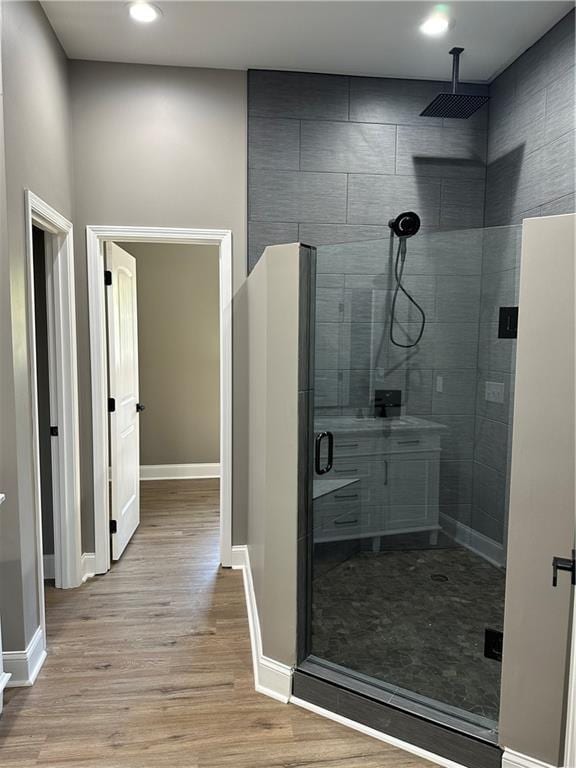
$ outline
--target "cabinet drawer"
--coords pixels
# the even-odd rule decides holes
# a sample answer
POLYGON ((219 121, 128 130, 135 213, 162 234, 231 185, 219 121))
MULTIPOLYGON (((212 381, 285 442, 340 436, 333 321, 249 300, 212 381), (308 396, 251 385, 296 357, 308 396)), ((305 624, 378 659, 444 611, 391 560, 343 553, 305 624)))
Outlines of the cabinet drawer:
POLYGON ((361 491, 358 483, 354 485, 327 495, 319 499, 315 500, 313 508, 313 530, 329 527, 335 519, 347 514, 358 515, 362 505, 361 491))
POLYGON ((368 516, 359 508, 342 515, 338 516, 328 522, 318 532, 319 536, 327 538, 353 538, 366 533, 370 528, 370 521, 368 516))
POLYGON ((411 436, 407 434, 399 436, 390 437, 387 442, 389 451, 394 452, 415 452, 440 450, 440 435, 425 435, 411 436))
POLYGON ((377 452, 377 441, 374 437, 352 436, 348 437, 341 434, 334 434, 334 453, 335 457, 350 457, 371 455, 377 452))

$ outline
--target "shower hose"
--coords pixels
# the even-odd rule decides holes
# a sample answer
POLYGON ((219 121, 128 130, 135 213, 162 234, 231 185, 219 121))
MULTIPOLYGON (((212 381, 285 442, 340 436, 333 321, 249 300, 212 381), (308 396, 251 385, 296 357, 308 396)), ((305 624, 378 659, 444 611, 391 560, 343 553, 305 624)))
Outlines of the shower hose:
POLYGON ((398 347, 407 349, 415 347, 420 341, 424 332, 426 321, 426 315, 422 308, 403 286, 402 280, 405 264, 407 249, 405 237, 400 237, 399 241, 394 270, 396 285, 393 297, 391 309, 391 318, 389 335, 391 343, 398 347), (398 296, 400 291, 404 294, 411 304, 417 309, 421 316, 421 326, 416 339, 409 343, 402 343, 396 340, 394 334, 394 328, 396 320, 396 307, 398 296))

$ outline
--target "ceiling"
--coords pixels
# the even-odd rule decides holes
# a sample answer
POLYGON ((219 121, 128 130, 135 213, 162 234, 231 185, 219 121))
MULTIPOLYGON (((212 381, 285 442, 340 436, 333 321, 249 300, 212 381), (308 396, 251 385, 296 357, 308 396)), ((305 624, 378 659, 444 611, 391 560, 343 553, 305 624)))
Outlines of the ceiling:
POLYGON ((288 2, 281 0, 182 2, 153 0, 163 13, 159 20, 149 25, 138 24, 128 17, 126 1, 45 0, 42 5, 68 56, 74 59, 236 69, 261 68, 409 78, 448 79, 450 69, 449 49, 456 44, 465 48, 461 64, 462 80, 482 82, 491 80, 570 10, 575 3, 569 1, 461 0, 447 4, 455 25, 443 38, 424 37, 417 28, 434 7, 434 3, 403 0, 399 2, 317 0, 288 2))

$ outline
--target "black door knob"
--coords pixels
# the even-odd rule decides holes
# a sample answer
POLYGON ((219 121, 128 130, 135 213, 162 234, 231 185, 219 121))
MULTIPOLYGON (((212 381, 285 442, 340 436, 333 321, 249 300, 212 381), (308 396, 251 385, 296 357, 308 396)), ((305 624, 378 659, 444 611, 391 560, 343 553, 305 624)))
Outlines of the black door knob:
POLYGON ((142 404, 137 402, 136 407, 137 412, 141 412, 145 410, 145 405, 142 404))

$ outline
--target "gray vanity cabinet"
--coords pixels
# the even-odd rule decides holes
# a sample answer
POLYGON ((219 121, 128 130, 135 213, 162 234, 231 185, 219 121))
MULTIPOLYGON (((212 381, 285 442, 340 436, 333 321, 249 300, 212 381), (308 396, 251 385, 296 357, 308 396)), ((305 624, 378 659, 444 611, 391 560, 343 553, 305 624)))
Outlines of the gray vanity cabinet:
POLYGON ((316 542, 375 537, 418 531, 428 531, 434 539, 439 528, 439 468, 442 426, 420 419, 394 419, 395 424, 367 420, 370 429, 363 430, 361 425, 353 429, 338 429, 331 425, 334 436, 334 464, 330 474, 336 478, 357 480, 354 484, 314 500, 314 537, 316 542))

